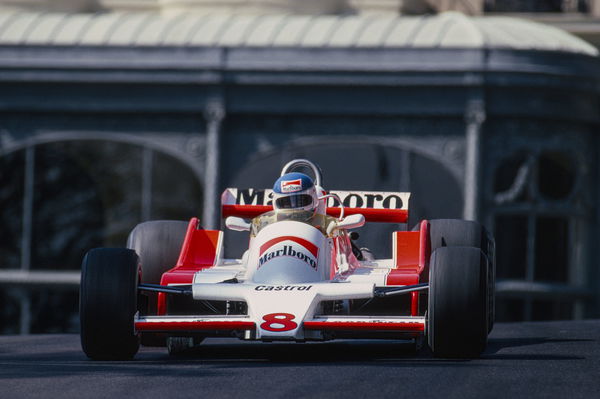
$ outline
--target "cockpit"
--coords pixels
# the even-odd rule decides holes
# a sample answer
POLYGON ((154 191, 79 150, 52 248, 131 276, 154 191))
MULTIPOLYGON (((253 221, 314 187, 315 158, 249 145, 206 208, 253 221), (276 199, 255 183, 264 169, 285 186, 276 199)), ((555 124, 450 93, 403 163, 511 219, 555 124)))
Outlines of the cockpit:
POLYGON ((311 210, 301 210, 295 209, 281 210, 267 212, 252 219, 251 226, 251 236, 255 236, 265 227, 271 224, 282 221, 295 221, 308 224, 320 230, 325 235, 327 235, 327 226, 333 221, 337 220, 336 218, 326 215, 318 214, 311 210))

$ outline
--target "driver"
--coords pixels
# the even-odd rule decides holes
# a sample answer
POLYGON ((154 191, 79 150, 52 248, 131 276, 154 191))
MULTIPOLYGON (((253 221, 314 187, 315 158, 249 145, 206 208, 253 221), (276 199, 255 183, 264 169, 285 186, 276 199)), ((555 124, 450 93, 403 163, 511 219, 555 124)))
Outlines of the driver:
MULTIPOLYGON (((317 189, 312 179, 303 173, 291 172, 284 175, 277 179, 273 188, 273 206, 275 214, 293 210, 298 211, 304 211, 304 217, 308 216, 304 221, 321 230, 323 234, 327 234, 327 225, 334 219, 326 215, 326 210, 325 200, 319 200, 317 189)), ((352 251, 358 260, 368 259, 373 261, 373 257, 367 248, 361 249, 356 246, 351 240, 352 251)))
POLYGON ((321 190, 316 186, 311 178, 303 173, 292 172, 284 175, 277 179, 273 188, 273 206, 274 210, 261 215, 252 220, 252 235, 254 236, 264 227, 275 222, 285 220, 293 220, 309 224, 320 230, 323 234, 327 235, 326 228, 331 218, 325 214, 325 199, 319 200, 318 193, 321 190))
POLYGON ((277 179, 273 188, 273 206, 276 211, 285 210, 302 210, 315 212, 319 204, 317 192, 314 182, 310 177, 302 173, 292 172, 284 175, 277 179))
MULTIPOLYGON (((283 175, 277 179, 273 187, 273 206, 274 210, 258 217, 253 220, 252 234, 255 236, 261 228, 269 224, 281 220, 296 220, 310 224, 320 230, 323 234, 327 235, 327 226, 336 219, 326 215, 326 206, 325 199, 319 199, 319 193, 322 189, 316 186, 311 178, 303 173, 296 172, 292 172, 283 175)), ((350 240, 352 251, 358 260, 374 260, 367 248, 360 249, 350 240), (362 250, 367 250, 367 254, 362 250)))

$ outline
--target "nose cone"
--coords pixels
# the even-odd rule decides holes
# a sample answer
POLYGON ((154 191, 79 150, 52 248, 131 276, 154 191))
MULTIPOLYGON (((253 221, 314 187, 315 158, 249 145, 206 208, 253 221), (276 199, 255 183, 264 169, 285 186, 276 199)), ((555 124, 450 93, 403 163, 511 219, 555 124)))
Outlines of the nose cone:
POLYGON ((264 284, 296 284, 320 281, 321 279, 316 267, 314 268, 305 262, 289 256, 272 259, 259 267, 252 277, 253 282, 264 284))

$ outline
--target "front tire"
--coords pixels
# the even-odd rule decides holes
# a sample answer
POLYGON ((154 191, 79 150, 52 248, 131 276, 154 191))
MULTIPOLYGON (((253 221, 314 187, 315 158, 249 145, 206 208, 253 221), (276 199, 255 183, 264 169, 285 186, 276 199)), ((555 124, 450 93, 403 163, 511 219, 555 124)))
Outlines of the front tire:
POLYGON ((80 290, 80 320, 82 349, 89 358, 96 360, 127 360, 133 358, 139 348, 139 337, 134 331, 134 318, 137 311, 137 291, 139 267, 138 257, 133 250, 117 248, 100 248, 90 250, 83 259, 80 290))
POLYGON ((487 292, 488 288, 487 267, 488 262, 485 255, 479 248, 467 247, 440 247, 432 255, 430 265, 430 278, 427 329, 428 343, 435 357, 447 358, 472 358, 479 357, 486 345, 488 331, 487 292))

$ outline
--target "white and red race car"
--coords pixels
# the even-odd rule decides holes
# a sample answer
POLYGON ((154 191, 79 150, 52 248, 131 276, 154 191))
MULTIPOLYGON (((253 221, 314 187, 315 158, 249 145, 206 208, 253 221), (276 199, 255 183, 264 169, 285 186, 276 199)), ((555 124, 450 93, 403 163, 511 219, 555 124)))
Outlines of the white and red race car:
POLYGON ((249 248, 240 259, 223 259, 223 230, 204 230, 196 217, 187 222, 155 221, 140 224, 130 234, 127 248, 101 248, 90 250, 83 259, 80 296, 81 340, 83 349, 91 359, 131 359, 141 345, 166 345, 170 353, 175 354, 197 345, 206 337, 236 337, 243 340, 280 341, 321 341, 339 338, 412 339, 418 348, 425 337, 434 355, 440 357, 478 357, 484 349, 494 319, 494 239, 479 223, 452 219, 422 221, 411 231, 395 231, 390 238, 393 256, 388 259, 374 259, 369 252, 354 245, 349 230, 359 228, 366 222, 408 223, 409 193, 328 191, 323 190, 320 169, 308 160, 293 160, 283 168, 282 175, 298 167, 310 168, 315 177, 321 212, 298 210, 273 210, 271 204, 272 190, 245 189, 226 189, 222 196, 222 214, 229 229, 249 232, 249 248))

